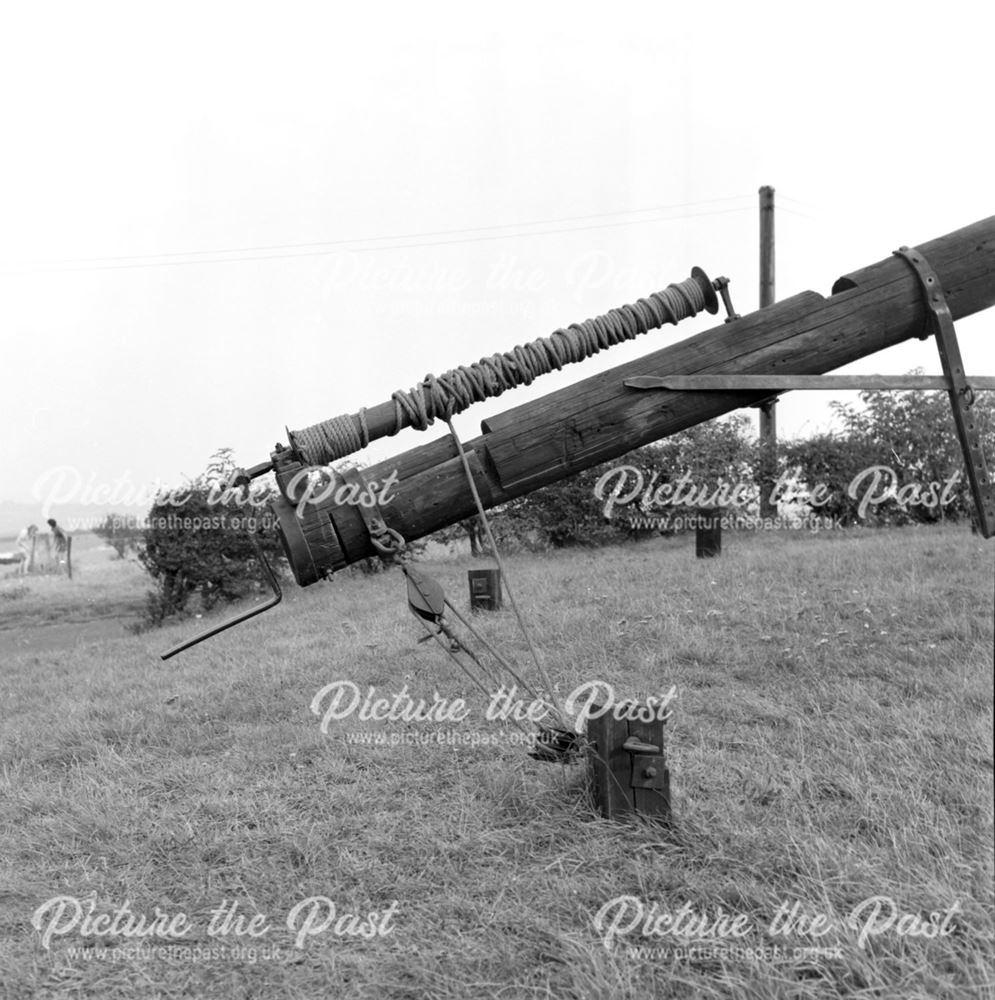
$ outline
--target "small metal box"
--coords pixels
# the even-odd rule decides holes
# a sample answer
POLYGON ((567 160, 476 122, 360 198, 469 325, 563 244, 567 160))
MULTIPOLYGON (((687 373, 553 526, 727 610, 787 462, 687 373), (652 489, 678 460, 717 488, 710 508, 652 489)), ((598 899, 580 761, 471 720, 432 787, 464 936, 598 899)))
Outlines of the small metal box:
POLYGON ((484 570, 468 570, 470 597, 470 605, 471 609, 497 610, 501 608, 502 602, 501 573, 499 569, 488 569, 484 570))

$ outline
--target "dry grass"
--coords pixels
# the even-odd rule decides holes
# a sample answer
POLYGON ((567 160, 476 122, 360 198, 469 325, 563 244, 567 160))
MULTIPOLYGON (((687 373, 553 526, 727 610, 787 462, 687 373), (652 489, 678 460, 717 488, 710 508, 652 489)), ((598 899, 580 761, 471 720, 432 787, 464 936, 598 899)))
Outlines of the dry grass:
MULTIPOLYGON (((602 821, 585 800, 583 770, 533 763, 516 747, 356 745, 343 735, 372 725, 351 717, 323 732, 308 705, 322 685, 344 678, 393 696, 406 683, 415 697, 465 697, 475 712, 461 725, 378 724, 386 734, 442 728, 503 732, 483 719, 483 702, 435 646, 419 643, 399 575, 351 576, 291 594, 275 612, 162 665, 156 654, 191 631, 188 626, 66 651, 12 656, 0 672, 3 739, 0 754, 0 979, 5 997, 578 998, 962 998, 992 995, 992 549, 960 529, 811 536, 726 537, 721 559, 696 562, 689 538, 510 561, 508 569, 562 694, 584 680, 605 679, 624 697, 679 692, 668 737, 677 819, 674 828, 602 821), (117 942, 71 932, 42 947, 30 917, 50 897, 93 895, 99 913, 128 902, 137 914, 185 913, 195 926, 185 945, 237 945, 206 935, 211 908, 235 899, 242 914, 267 914, 271 930, 253 944, 260 953, 195 960, 180 955, 113 961, 95 950, 117 942), (839 946, 840 957, 685 958, 629 949, 674 947, 675 941, 631 935, 607 951, 593 922, 599 908, 623 893, 667 909, 747 914, 755 930, 738 946, 839 946), (770 936, 767 927, 782 901, 800 901, 807 912, 840 915, 878 894, 917 914, 960 906, 949 935, 928 940, 884 932, 861 947, 850 928, 820 940, 770 936), (315 894, 333 898, 341 910, 382 912, 397 899, 393 934, 369 940, 319 933, 298 950, 284 920, 296 903, 315 894)), ((502 612, 483 621, 502 649, 527 662, 512 617, 502 612)), ((465 564, 427 565, 459 605, 466 602, 465 564)))

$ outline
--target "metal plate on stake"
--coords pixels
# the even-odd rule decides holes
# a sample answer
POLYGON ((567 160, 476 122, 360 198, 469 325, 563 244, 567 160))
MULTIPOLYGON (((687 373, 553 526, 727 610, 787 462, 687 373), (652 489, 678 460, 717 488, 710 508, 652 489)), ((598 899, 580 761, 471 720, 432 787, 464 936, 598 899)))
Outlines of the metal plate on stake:
POLYGON ((902 247, 894 253, 906 260, 914 269, 922 286, 948 388, 956 428, 963 452, 967 476, 978 517, 981 534, 987 539, 995 535, 995 489, 992 485, 981 445, 979 428, 971 410, 974 400, 974 394, 965 375, 951 313, 938 277, 923 255, 914 248, 902 247))
POLYGON ((669 776, 664 756, 658 755, 633 755, 632 760, 632 776, 630 782, 630 787, 663 790, 669 788, 669 776))
POLYGON ((628 720, 628 729, 631 737, 635 737, 644 744, 658 746, 659 750, 654 754, 643 753, 631 754, 630 785, 635 811, 644 816, 668 820, 671 815, 670 776, 664 746, 665 721, 654 721, 628 720))

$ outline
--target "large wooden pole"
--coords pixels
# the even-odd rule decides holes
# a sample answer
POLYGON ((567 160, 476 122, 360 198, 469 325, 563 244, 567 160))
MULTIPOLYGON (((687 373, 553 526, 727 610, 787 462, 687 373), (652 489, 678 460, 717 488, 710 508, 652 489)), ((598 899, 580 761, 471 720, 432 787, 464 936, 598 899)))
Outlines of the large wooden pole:
MULTIPOLYGON (((776 398, 762 402, 759 408, 760 482, 760 517, 773 518, 777 513, 777 505, 771 501, 777 474, 776 398)), ((761 309, 771 306, 775 300, 774 188, 768 186, 760 187, 760 272, 759 305, 761 309)))
MULTIPOLYGON (((484 505, 491 507, 694 425, 770 397, 768 392, 641 391, 625 387, 624 380, 638 376, 721 373, 760 374, 823 374, 919 335, 927 329, 923 295, 917 276, 905 260, 892 256, 839 278, 828 298, 809 290, 483 421, 483 434, 465 445, 484 505)), ((453 441, 446 436, 363 471, 368 483, 394 482, 380 511, 388 526, 411 541, 472 515, 475 508, 453 441)), ((375 554, 364 516, 369 510, 333 499, 302 505, 300 519, 290 503, 280 500, 275 506, 299 584, 311 583, 333 570, 375 554)), ((995 216, 917 246, 937 272, 955 320, 995 306, 995 216)), ((294 471, 292 463, 282 465, 275 452, 278 476, 285 484, 294 471)))

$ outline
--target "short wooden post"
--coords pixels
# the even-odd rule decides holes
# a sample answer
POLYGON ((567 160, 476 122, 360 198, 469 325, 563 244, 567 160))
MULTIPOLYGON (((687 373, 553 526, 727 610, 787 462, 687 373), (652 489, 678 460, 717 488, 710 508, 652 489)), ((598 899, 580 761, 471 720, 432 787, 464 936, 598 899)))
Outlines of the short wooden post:
POLYGON ((717 510, 699 510, 696 523, 696 558, 706 558, 715 557, 721 555, 721 512, 717 510))
POLYGON ((470 594, 470 607, 474 610, 499 610, 502 605, 501 573, 499 569, 484 569, 480 570, 469 570, 468 574, 470 594))
POLYGON ((35 557, 37 541, 37 533, 31 537, 31 550, 26 569, 28 573, 33 572, 35 563, 35 557))
POLYGON ((71 548, 72 544, 72 536, 68 535, 66 539, 66 566, 68 579, 72 580, 71 548))
MULTIPOLYGON (((671 817, 670 774, 666 764, 664 741, 664 720, 637 721, 626 718, 620 719, 610 710, 599 716, 590 718, 587 725, 587 738, 591 748, 589 772, 589 779, 595 805, 605 818, 611 819, 629 815, 639 815, 665 821, 671 817)), ((641 706, 647 717, 653 714, 647 706, 641 706)))

